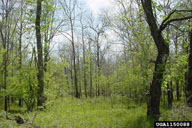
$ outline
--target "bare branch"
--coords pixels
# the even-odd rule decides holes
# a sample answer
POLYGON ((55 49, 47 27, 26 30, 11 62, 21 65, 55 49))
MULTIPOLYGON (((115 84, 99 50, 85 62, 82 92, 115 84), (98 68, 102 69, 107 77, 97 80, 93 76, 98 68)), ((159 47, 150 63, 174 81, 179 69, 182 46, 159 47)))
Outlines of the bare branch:
POLYGON ((168 14, 167 18, 164 19, 160 26, 160 29, 163 28, 164 24, 176 11, 177 10, 173 10, 170 14, 168 14))
POLYGON ((184 17, 182 18, 178 18, 172 19, 168 21, 164 24, 162 26, 160 29, 160 31, 163 31, 167 26, 168 25, 172 22, 179 21, 187 20, 192 18, 192 14, 191 16, 184 17))
POLYGON ((171 16, 175 13, 186 12, 192 12, 192 10, 173 10, 172 12, 168 14, 168 15, 163 21, 160 26, 159 30, 162 31, 168 26, 166 25, 168 25, 172 22, 176 21, 180 21, 190 19, 192 18, 192 16, 189 16, 180 18, 176 18, 169 20, 171 16))

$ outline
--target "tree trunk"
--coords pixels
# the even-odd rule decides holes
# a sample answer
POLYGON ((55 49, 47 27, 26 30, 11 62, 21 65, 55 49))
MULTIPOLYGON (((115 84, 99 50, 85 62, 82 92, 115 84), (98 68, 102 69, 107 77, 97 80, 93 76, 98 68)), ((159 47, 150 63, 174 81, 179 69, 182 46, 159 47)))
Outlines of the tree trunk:
POLYGON ((161 32, 156 23, 156 20, 153 14, 152 5, 152 1, 150 0, 141 0, 144 11, 146 15, 147 22, 149 25, 150 31, 158 51, 158 53, 155 64, 155 68, 153 74, 153 78, 152 83, 150 86, 150 93, 148 105, 147 110, 147 115, 157 120, 159 119, 160 111, 160 107, 159 109, 160 104, 161 90, 161 85, 163 81, 163 76, 165 69, 166 62, 169 54, 169 47, 167 43, 165 41, 163 37, 161 32))
POLYGON ((192 30, 190 30, 189 35, 190 44, 189 45, 189 50, 188 65, 188 77, 187 88, 186 92, 187 90, 187 95, 186 96, 188 97, 192 95, 192 30))
MULTIPOLYGON (((22 78, 21 77, 22 73, 21 75, 22 63, 22 48, 21 50, 22 46, 22 41, 23 27, 23 20, 22 22, 23 18, 23 0, 20 2, 22 2, 21 5, 21 14, 20 27, 19 42, 19 65, 20 73, 19 84, 21 85, 22 78)), ((20 94, 19 101, 19 106, 22 107, 23 103, 22 94, 20 94)))
POLYGON ((71 33, 72 37, 72 42, 71 40, 72 46, 72 51, 73 59, 72 57, 73 61, 73 65, 74 73, 74 78, 75 92, 75 97, 78 98, 79 98, 79 92, 78 87, 77 76, 76 61, 75 45, 74 40, 74 35, 73 31, 74 33, 73 28, 73 23, 71 18, 70 20, 71 27, 71 31, 72 35, 71 33))
MULTIPOLYGON (((49 46, 47 37, 45 37, 44 51, 44 71, 47 72, 47 64, 49 60, 49 46)), ((47 34, 44 35, 47 36, 47 34)))
POLYGON ((100 94, 100 50, 99 39, 100 33, 98 33, 97 40, 96 39, 97 43, 97 79, 96 92, 96 96, 99 96, 100 94))
POLYGON ((180 93, 179 84, 179 80, 177 78, 176 83, 176 92, 177 100, 180 100, 180 93))
POLYGON ((163 105, 167 104, 166 103, 166 99, 165 101, 166 97, 166 90, 164 88, 163 95, 163 105))
POLYGON ((82 80, 81 75, 80 62, 80 57, 79 52, 80 54, 79 50, 79 46, 78 49, 77 54, 78 52, 77 58, 78 72, 78 76, 79 90, 79 99, 82 95, 81 82, 81 78, 82 80))
MULTIPOLYGON (((4 84, 4 89, 6 92, 7 88, 7 54, 9 53, 6 52, 4 55, 4 80, 3 78, 4 84)), ((8 97, 6 93, 5 92, 4 105, 4 111, 7 111, 8 103, 7 99, 8 97)), ((5 49, 7 50, 7 48, 5 49)))
POLYGON ((5 35, 5 40, 3 42, 3 47, 6 52, 4 53, 3 60, 3 64, 4 62, 3 66, 4 64, 3 71, 3 83, 5 92, 4 96, 5 94, 4 101, 4 111, 7 111, 8 102, 7 101, 7 96, 6 92, 7 88, 7 68, 8 54, 7 44, 6 40, 6 36, 5 35))
POLYGON ((157 57, 155 65, 155 70, 154 70, 152 83, 150 87, 150 95, 148 107, 147 114, 149 116, 156 116, 160 115, 160 111, 159 107, 160 105, 161 89, 161 85, 163 81, 163 74, 165 70, 165 66, 168 55, 169 49, 165 47, 165 48, 160 50, 157 57))
POLYGON ((76 63, 75 56, 75 52, 74 43, 73 45, 73 65, 74 73, 74 77, 75 91, 75 97, 78 98, 79 98, 78 86, 77 77, 76 63))
POLYGON ((76 89, 72 86, 74 85, 73 72, 73 67, 72 60, 71 58, 70 66, 71 70, 70 68, 70 75, 71 81, 72 93, 71 91, 72 97, 73 97, 75 93, 74 90, 76 89))
MULTIPOLYGON (((82 39, 83 41, 83 72, 84 86, 85 96, 87 99, 87 85, 86 72, 86 63, 85 59, 86 61, 85 54, 85 44, 84 39, 82 39)), ((83 33, 83 32, 82 31, 82 33, 83 33)))
POLYGON ((185 85, 183 89, 183 90, 185 93, 186 99, 188 96, 187 88, 188 84, 188 72, 189 71, 185 72, 184 78, 185 80, 185 84, 183 85, 185 85))
POLYGON ((168 104, 168 108, 172 108, 172 92, 171 85, 170 84, 172 83, 168 84, 167 85, 167 92, 168 104))
POLYGON ((92 63, 91 50, 91 43, 89 40, 89 62, 90 60, 89 64, 90 62, 89 67, 89 71, 90 69, 89 76, 89 81, 90 87, 90 91, 89 94, 90 92, 90 97, 94 96, 93 95, 93 91, 92 82, 92 63))
POLYGON ((38 81, 38 106, 44 106, 42 105, 46 102, 42 99, 45 99, 43 98, 44 86, 44 70, 43 59, 43 55, 41 37, 41 28, 40 24, 41 20, 41 16, 42 0, 37 0, 37 3, 36 18, 35 24, 36 34, 37 45, 38 59, 37 65, 38 69, 38 75, 37 73, 38 81))
MULTIPOLYGON (((8 97, 6 92, 7 90, 7 81, 8 71, 7 67, 8 59, 9 48, 8 50, 9 46, 9 36, 10 32, 9 34, 10 31, 8 19, 8 11, 5 11, 5 21, 4 21, 6 24, 4 26, 5 27, 3 32, 3 26, 3 25, 0 26, 1 28, 1 36, 3 44, 3 48, 5 51, 4 55, 3 56, 3 86, 5 91, 4 98, 4 111, 7 111, 8 109, 8 97), (4 31, 4 35, 3 33, 4 31)), ((4 20, 3 18, 2 21, 4 20)))

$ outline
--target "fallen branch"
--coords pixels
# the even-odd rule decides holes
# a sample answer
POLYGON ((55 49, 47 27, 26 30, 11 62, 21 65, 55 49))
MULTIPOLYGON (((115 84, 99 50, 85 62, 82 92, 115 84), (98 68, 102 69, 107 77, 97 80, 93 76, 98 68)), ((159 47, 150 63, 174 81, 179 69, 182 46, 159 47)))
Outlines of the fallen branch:
POLYGON ((9 120, 14 120, 18 123, 16 124, 23 124, 24 122, 24 120, 19 116, 15 116, 12 118, 8 116, 7 111, 6 113, 6 119, 9 120))

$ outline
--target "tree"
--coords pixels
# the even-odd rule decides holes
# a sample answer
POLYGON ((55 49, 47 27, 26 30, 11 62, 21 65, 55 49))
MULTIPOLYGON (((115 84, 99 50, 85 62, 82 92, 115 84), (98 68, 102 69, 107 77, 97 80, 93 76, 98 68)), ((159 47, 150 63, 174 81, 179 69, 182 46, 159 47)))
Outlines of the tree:
POLYGON ((43 10, 42 11, 42 17, 41 22, 42 20, 41 24, 42 22, 41 26, 44 37, 43 36, 44 40, 44 43, 43 41, 44 47, 44 71, 47 72, 47 65, 50 59, 50 54, 49 56, 51 49, 50 50, 51 45, 51 42, 57 32, 61 26, 61 25, 63 22, 63 20, 59 21, 57 25, 55 24, 57 19, 56 20, 55 15, 56 9, 58 5, 57 6, 57 1, 51 0, 43 0, 45 1, 43 5, 42 6, 43 10))
POLYGON ((87 98, 88 93, 87 95, 87 81, 86 74, 87 70, 86 65, 87 64, 86 61, 86 57, 85 53, 86 55, 85 46, 85 33, 84 35, 86 26, 84 25, 82 19, 83 21, 83 14, 82 12, 80 19, 81 28, 81 32, 82 36, 81 34, 82 40, 81 38, 83 45, 83 74, 84 88, 85 95, 87 98))
POLYGON ((101 68, 101 60, 100 56, 101 58, 100 52, 101 54, 101 38, 104 33, 105 33, 105 29, 108 27, 109 23, 108 21, 102 21, 99 23, 95 23, 94 19, 95 18, 91 17, 88 19, 90 20, 89 23, 89 28, 93 31, 94 35, 94 39, 89 38, 97 44, 95 44, 96 46, 96 70, 95 68, 96 72, 96 96, 99 96, 100 94, 100 84, 101 68))
POLYGON ((187 97, 191 96, 192 94, 192 30, 190 30, 189 33, 189 50, 188 65, 188 75, 187 90, 187 97))
POLYGON ((169 55, 169 46, 167 42, 165 40, 162 32, 171 22, 184 20, 192 18, 192 16, 188 16, 179 18, 171 19, 169 18, 176 12, 186 12, 183 10, 179 11, 175 10, 170 13, 169 14, 162 22, 160 26, 158 27, 156 19, 154 16, 153 11, 154 11, 152 7, 152 0, 141 0, 142 5, 145 13, 147 22, 149 26, 153 39, 157 48, 158 55, 157 56, 155 63, 155 67, 153 75, 153 79, 151 84, 150 87, 150 94, 147 111, 147 115, 150 116, 154 117, 157 120, 160 114, 160 108, 159 110, 160 103, 161 91, 161 87, 163 80, 163 76, 165 69, 166 62, 169 55))
POLYGON ((4 52, 3 53, 2 71, 2 83, 4 91, 4 110, 6 111, 8 110, 9 96, 7 92, 8 91, 8 87, 9 83, 7 79, 8 79, 9 75, 9 68, 11 61, 11 54, 10 56, 11 50, 13 54, 14 42, 14 37, 16 30, 17 22, 14 22, 14 6, 16 2, 15 0, 14 2, 7 0, 2 0, 0 3, 2 7, 1 8, 1 15, 0 30, 0 34, 2 45, 1 45, 3 49, 4 52))
POLYGON ((92 55, 91 46, 91 42, 89 39, 88 43, 89 47, 89 82, 90 86, 89 91, 89 96, 92 97, 93 97, 93 84, 92 71, 92 55))
MULTIPOLYGON (((20 75, 21 76, 22 62, 22 43, 23 29, 23 16, 24 10, 23 9, 24 5, 23 7, 24 3, 23 0, 21 2, 20 8, 21 6, 20 10, 20 14, 21 14, 20 18, 20 22, 19 35, 19 63, 20 75)), ((20 96, 19 101, 19 106, 22 106, 23 102, 22 96, 20 96)), ((20 76, 19 82, 21 85, 21 82, 22 80, 20 76)))
POLYGON ((74 77, 74 82, 75 92, 75 96, 76 98, 80 98, 78 86, 77 70, 76 63, 76 55, 75 46, 74 27, 77 14, 76 13, 77 1, 75 0, 69 0, 69 4, 66 0, 62 1, 60 1, 63 11, 63 12, 66 17, 63 19, 67 18, 66 21, 67 22, 69 23, 69 28, 70 34, 66 32, 64 35, 71 43, 72 47, 72 59, 73 63, 74 77), (66 33, 67 35, 67 36, 65 35, 66 33))
POLYGON ((44 92, 44 72, 43 57, 43 49, 41 39, 41 27, 40 22, 41 24, 41 18, 42 4, 42 0, 37 0, 36 6, 37 4, 36 17, 35 25, 36 33, 37 46, 38 62, 37 61, 38 72, 37 76, 38 80, 38 106, 43 106, 43 105, 45 102, 43 94, 44 92))

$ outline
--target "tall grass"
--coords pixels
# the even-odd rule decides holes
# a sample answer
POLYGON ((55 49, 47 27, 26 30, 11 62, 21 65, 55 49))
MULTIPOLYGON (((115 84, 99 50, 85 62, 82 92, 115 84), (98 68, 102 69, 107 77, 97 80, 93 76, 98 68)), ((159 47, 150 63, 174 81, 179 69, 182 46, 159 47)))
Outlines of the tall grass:
POLYGON ((100 98, 90 99, 76 99, 66 98, 57 100, 53 102, 54 101, 49 101, 47 104, 47 108, 44 112, 40 112, 38 113, 36 118, 34 124, 38 126, 43 126, 49 128, 57 127, 58 128, 138 128, 150 128, 152 123, 146 119, 146 109, 145 105, 144 105, 140 107, 128 109, 126 105, 119 102, 113 102, 113 107, 112 107, 110 99, 109 99, 101 97, 100 98))
MULTIPOLYGON (((35 119, 32 125, 25 124, 19 125, 12 121, 4 120, 6 119, 1 117, 5 117, 1 111, 0 117, 0 128, 13 128, 17 127, 26 128, 33 128, 34 126, 38 126, 44 128, 153 128, 153 120, 147 119, 146 114, 146 104, 139 106, 133 103, 126 104, 118 99, 113 101, 109 98, 100 97, 91 99, 89 98, 85 99, 65 98, 61 98, 54 100, 47 101, 46 105, 46 109, 43 111, 38 111, 35 119)), ((171 120, 176 119, 177 115, 181 121, 182 116, 178 116, 183 108, 178 107, 172 110, 164 108, 161 108, 162 115, 160 120, 171 120), (171 113, 175 113, 174 118, 171 113)), ((27 122, 32 122, 35 112, 20 114, 27 122)), ((187 108, 185 112, 186 114, 189 110, 187 108)))

